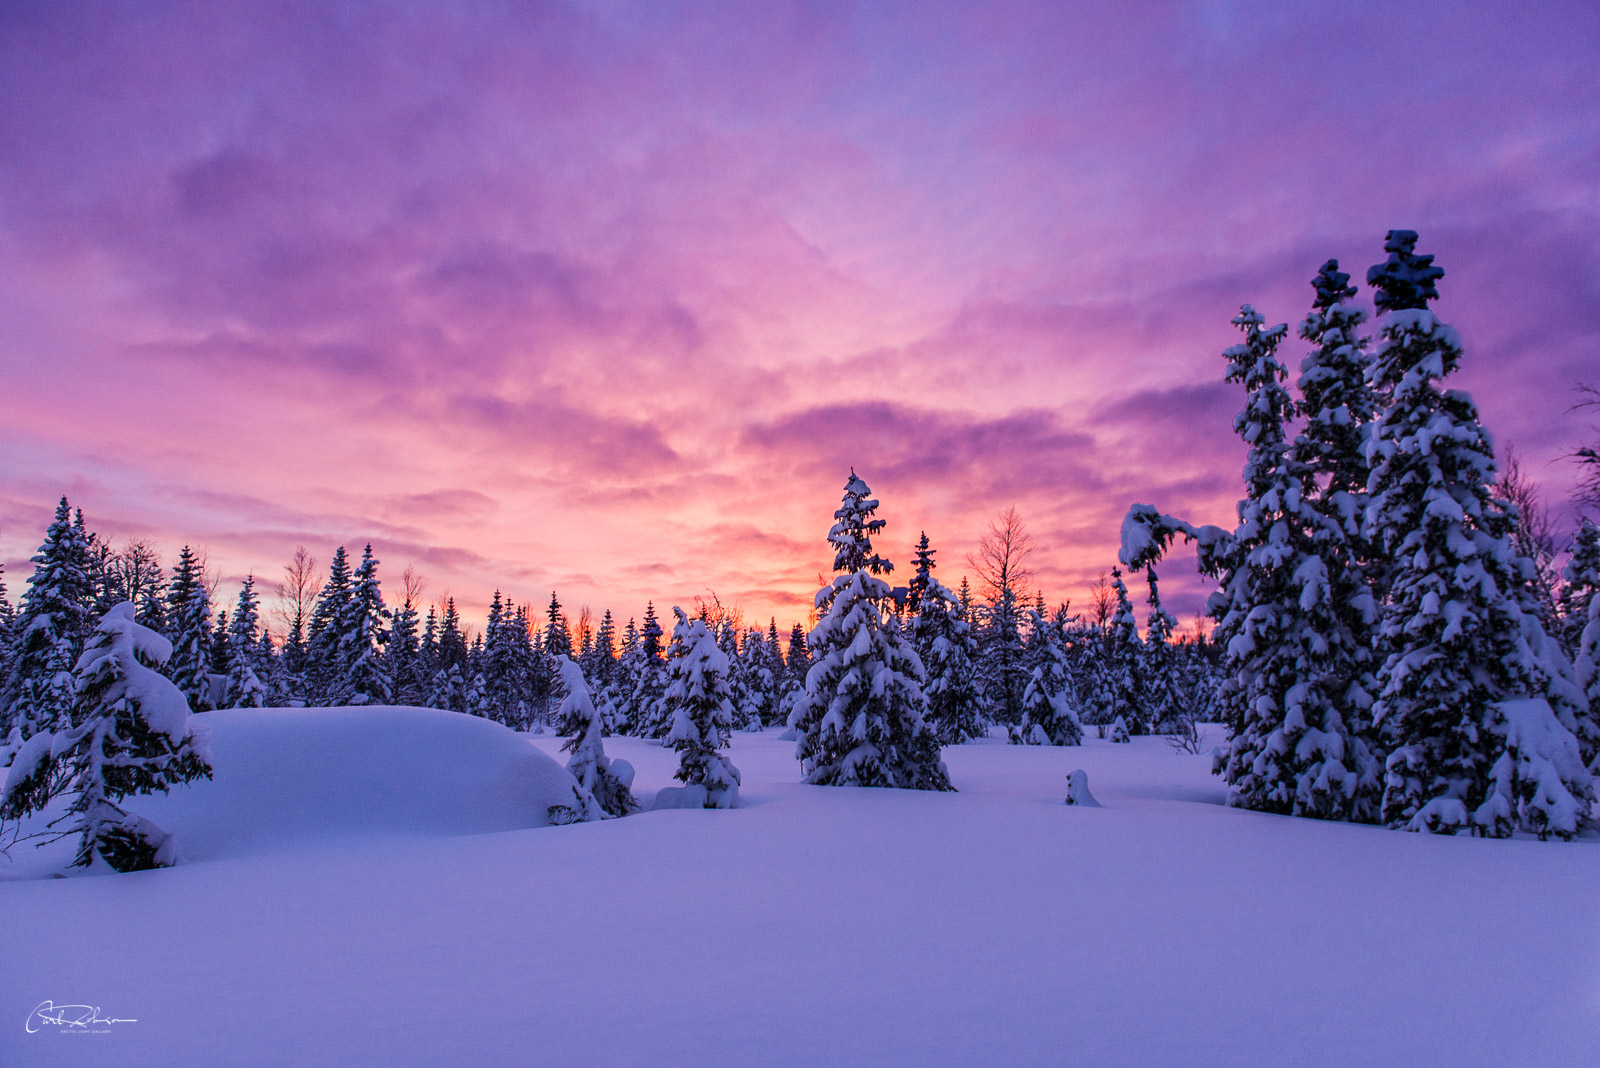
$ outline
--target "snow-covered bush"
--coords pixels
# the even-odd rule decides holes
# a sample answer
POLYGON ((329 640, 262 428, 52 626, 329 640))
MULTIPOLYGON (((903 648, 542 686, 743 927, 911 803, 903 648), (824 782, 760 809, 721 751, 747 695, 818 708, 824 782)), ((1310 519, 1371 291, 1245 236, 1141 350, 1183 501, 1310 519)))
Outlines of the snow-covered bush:
POLYGON ((566 766, 577 781, 579 792, 574 810, 583 820, 625 816, 639 807, 631 792, 632 768, 626 761, 611 761, 605 754, 602 741, 603 718, 594 705, 583 672, 570 656, 560 656, 557 661, 566 693, 558 709, 559 731, 566 738, 561 750, 572 754, 566 766))
POLYGON ((77 833, 81 838, 74 865, 91 866, 98 857, 118 872, 169 866, 177 860, 176 843, 157 826, 119 805, 127 796, 157 792, 211 773, 205 739, 191 727, 189 704, 180 690, 156 670, 173 652, 169 641, 135 622, 132 602, 122 602, 108 611, 77 663, 74 677, 77 700, 72 724, 50 734, 35 735, 17 755, 0 796, 0 819, 16 819, 44 808, 62 777, 73 799, 66 813, 51 824, 51 840, 77 833))
POLYGON ((733 808, 737 804, 740 775, 724 751, 728 747, 733 715, 727 678, 729 669, 727 658, 702 620, 691 620, 680 608, 674 607, 676 621, 667 664, 667 685, 663 700, 671 724, 663 743, 680 753, 680 768, 674 776, 691 789, 704 791, 702 805, 706 808, 733 808))

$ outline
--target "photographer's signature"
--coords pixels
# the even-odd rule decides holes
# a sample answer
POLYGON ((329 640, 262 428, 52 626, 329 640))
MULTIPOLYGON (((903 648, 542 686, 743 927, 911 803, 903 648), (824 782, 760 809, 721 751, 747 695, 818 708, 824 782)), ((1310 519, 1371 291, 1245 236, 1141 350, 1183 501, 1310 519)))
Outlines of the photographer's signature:
POLYGON ((56 1026, 66 1030, 79 1028, 84 1029, 112 1024, 138 1022, 134 1019, 107 1018, 100 1015, 100 1007, 80 1004, 58 1005, 47 999, 32 1011, 25 1026, 28 1033, 37 1033, 47 1026, 56 1026))

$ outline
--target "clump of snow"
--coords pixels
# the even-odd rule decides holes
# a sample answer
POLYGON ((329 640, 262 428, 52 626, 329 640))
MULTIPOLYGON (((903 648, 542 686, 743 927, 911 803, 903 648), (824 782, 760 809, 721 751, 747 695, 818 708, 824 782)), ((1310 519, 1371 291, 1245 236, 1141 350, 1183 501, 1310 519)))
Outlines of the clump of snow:
POLYGON ((181 839, 185 856, 192 860, 275 851, 304 841, 359 834, 448 835, 482 833, 548 825, 551 806, 570 804, 576 782, 566 770, 522 736, 492 721, 443 710, 374 705, 356 708, 234 709, 197 714, 194 723, 209 726, 213 779, 176 787, 167 795, 141 799, 140 812, 181 839))
POLYGON ((53 747, 59 735, 49 732, 42 732, 33 735, 18 748, 14 755, 5 780, 4 790, 0 790, 0 807, 4 807, 14 791, 38 772, 42 765, 53 757, 53 747))
POLYGON ((1493 767, 1490 797, 1475 815, 1477 824, 1488 829, 1523 827, 1542 839, 1552 835, 1566 840, 1575 836, 1589 809, 1588 798, 1575 797, 1568 783, 1581 791, 1591 789, 1589 771, 1584 765, 1576 738, 1556 718, 1547 701, 1539 698, 1504 701, 1499 704, 1505 730, 1505 748, 1493 767))
POLYGON ((707 807, 708 791, 704 784, 697 783, 678 787, 664 787, 658 792, 652 807, 653 812, 674 809, 702 809, 707 807))
POLYGON ((1128 726, 1124 717, 1119 714, 1111 725, 1111 741, 1117 743, 1129 743, 1131 740, 1128 726))
POLYGON ((1156 527, 1160 519, 1160 512, 1151 505, 1135 504, 1130 507, 1121 524, 1118 559, 1127 566, 1137 566, 1134 561, 1143 561, 1159 552, 1159 539, 1156 533, 1156 527))
POLYGON ((1088 807, 1102 807, 1090 792, 1087 772, 1082 769, 1076 769, 1068 774, 1068 791, 1065 801, 1066 805, 1074 805, 1088 807))

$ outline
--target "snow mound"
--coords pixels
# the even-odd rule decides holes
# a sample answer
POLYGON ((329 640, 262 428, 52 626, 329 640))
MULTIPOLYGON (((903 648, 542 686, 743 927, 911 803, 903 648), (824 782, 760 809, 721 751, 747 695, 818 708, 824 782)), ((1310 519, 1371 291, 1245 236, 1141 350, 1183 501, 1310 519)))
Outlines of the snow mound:
POLYGON ((175 836, 182 856, 194 860, 272 852, 295 844, 353 835, 460 835, 547 826, 549 806, 569 802, 576 782, 564 768, 517 733, 489 720, 447 711, 412 707, 368 706, 358 708, 232 709, 196 714, 195 723, 210 726, 213 778, 174 788, 169 794, 130 798, 128 807, 175 836))
POLYGON ((1066 805, 1075 805, 1087 807, 1101 807, 1100 803, 1095 799, 1089 788, 1087 771, 1081 769, 1077 769, 1068 774, 1068 791, 1065 801, 1066 805))

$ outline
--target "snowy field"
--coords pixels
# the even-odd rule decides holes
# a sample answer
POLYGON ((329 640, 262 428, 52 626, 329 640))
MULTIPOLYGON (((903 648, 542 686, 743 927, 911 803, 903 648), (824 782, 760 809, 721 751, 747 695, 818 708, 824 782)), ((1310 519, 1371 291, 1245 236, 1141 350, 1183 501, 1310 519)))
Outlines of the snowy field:
MULTIPOLYGON (((957 795, 799 786, 792 742, 737 733, 732 756, 745 780, 738 811, 669 811, 565 827, 535 827, 554 768, 481 720, 454 730, 427 716, 392 721, 385 749, 341 787, 343 758, 372 747, 348 716, 299 712, 308 746, 269 742, 241 713, 210 713, 219 779, 134 806, 179 834, 192 864, 129 875, 49 877, 71 854, 18 847, 0 865, 0 907, 7 921, 0 981, 0 1065, 897 1064, 1597 1064, 1600 1052, 1600 840, 1571 844, 1438 838, 1228 810, 1205 757, 1177 754, 1159 739, 1058 749, 975 744, 944 751, 957 795), (99 1006, 101 1017, 136 1021, 72 1030, 29 1017, 43 1000, 99 1006), (1063 806, 1068 771, 1085 768, 1101 809, 1063 806)), ((675 754, 632 739, 607 739, 607 752, 634 762, 642 797, 671 782, 675 754)), ((556 755, 558 738, 532 743, 556 755)))

